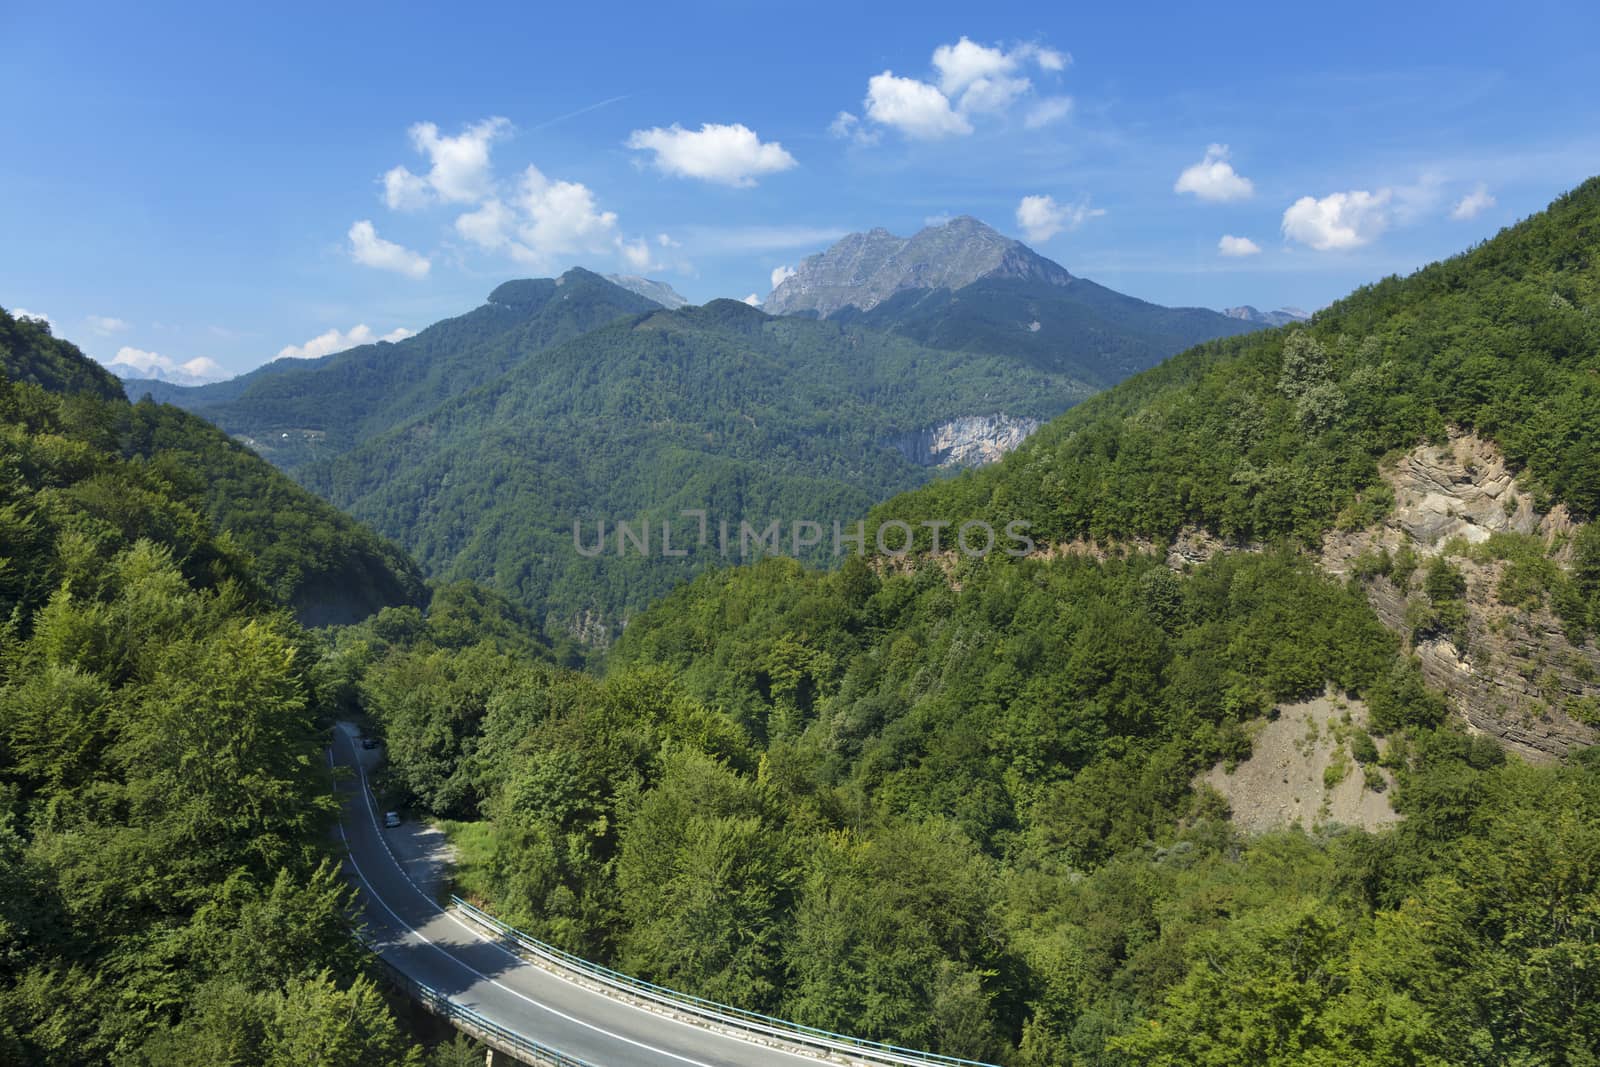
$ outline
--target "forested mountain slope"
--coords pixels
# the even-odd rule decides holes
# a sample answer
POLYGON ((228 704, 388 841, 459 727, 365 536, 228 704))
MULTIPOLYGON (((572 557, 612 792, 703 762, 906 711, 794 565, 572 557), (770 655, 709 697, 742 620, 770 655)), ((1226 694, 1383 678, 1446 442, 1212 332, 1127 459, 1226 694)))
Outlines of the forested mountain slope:
POLYGON ((662 313, 656 302, 584 270, 499 286, 484 306, 396 344, 369 345, 315 361, 281 360, 233 381, 185 390, 151 385, 152 393, 203 415, 315 490, 405 545, 431 575, 487 581, 536 613, 550 632, 604 645, 628 617, 676 582, 725 557, 696 543, 687 559, 587 559, 573 550, 572 522, 676 521, 683 510, 704 509, 710 523, 780 523, 848 521, 882 499, 928 480, 935 462, 993 457, 1092 392, 1199 340, 1251 327, 1210 311, 1158 308, 1084 281, 973 220, 957 220, 907 244, 899 284, 932 278, 960 281, 959 291, 901 289, 885 304, 856 296, 845 274, 830 291, 849 303, 831 325, 788 318, 777 324, 729 302, 662 313), (924 252, 945 265, 942 274, 915 261, 924 252))
MULTIPOLYGON (((154 398, 205 416, 231 434, 248 437, 256 449, 284 469, 337 454, 490 381, 539 351, 582 335, 621 316, 657 309, 659 304, 587 271, 576 268, 559 278, 510 281, 496 288, 483 305, 463 315, 440 322, 401 342, 365 345, 316 360, 280 359, 230 381, 190 388, 166 386, 151 391, 154 398)), ((138 399, 150 387, 148 383, 128 382, 127 394, 138 399)))
POLYGON ((381 543, 192 416, 109 398, 105 381, 76 350, 0 315, 0 331, 10 340, 0 390, 0 1063, 186 1065, 190 1064, 421 1063, 389 1012, 350 927, 348 890, 327 857, 330 813, 321 729, 344 693, 340 679, 321 670, 317 644, 286 610, 289 605, 351 605, 359 597, 421 593, 413 573, 381 543))
POLYGON ((971 414, 1041 419, 1067 409, 1090 390, 1071 377, 1023 366, 1008 357, 938 351, 865 330, 795 318, 773 318, 733 300, 632 316, 526 359, 490 385, 442 406, 340 457, 296 472, 306 485, 410 548, 430 573, 481 580, 507 592, 545 618, 549 631, 607 638, 625 617, 697 570, 724 560, 716 531, 728 521, 736 559, 741 521, 763 530, 776 519, 788 539, 792 521, 816 521, 831 539, 834 520, 848 524, 882 498, 925 481, 932 473, 905 443, 922 431, 971 414), (599 558, 586 558, 574 548, 574 522, 584 524, 586 546, 597 544, 596 523, 648 521, 657 539, 648 559, 633 550, 621 559, 615 540, 599 558), (676 523, 673 550, 689 549, 682 559, 662 554, 660 522, 676 523), (706 510, 709 536, 702 546, 697 522, 679 516, 684 508, 706 510))
MULTIPOLYGON (((62 395, 63 425, 22 456, 44 455, 59 467, 46 467, 47 500, 65 494, 97 518, 84 533, 84 551, 92 551, 99 538, 121 537, 100 547, 111 552, 153 529, 167 529, 186 540, 218 537, 229 554, 251 558, 250 572, 264 585, 261 592, 313 624, 356 621, 387 605, 424 603, 425 591, 417 567, 405 554, 306 491, 204 420, 169 407, 126 403, 96 364, 34 323, 18 322, 0 311, 0 332, 7 340, 4 377, 17 383, 39 383, 62 395), (149 491, 123 486, 126 477, 149 491)), ((11 526, 6 546, 28 544, 50 526, 49 509, 17 506, 4 519, 11 526)), ((37 581, 52 589, 60 575, 14 562, 11 580, 37 581)), ((206 567, 206 551, 195 556, 179 549, 177 558, 183 566, 206 567)), ((17 458, 21 478, 33 476, 32 459, 17 458)))
POLYGON ((463 822, 467 890, 540 935, 656 980, 826 1027, 1015 1065, 1592 1063, 1600 1022, 1600 753, 1574 746, 1565 764, 1529 767, 1463 726, 1408 652, 1419 640, 1448 640, 1465 614, 1461 551, 1498 552, 1516 595, 1558 603, 1571 642, 1590 642, 1600 582, 1595 526, 1371 558, 1337 579, 1324 566, 1328 531, 1360 532, 1413 503, 1395 499, 1383 466, 1470 428, 1504 448, 1545 508, 1591 518, 1596 498, 1600 181, 1464 256, 1359 292, 1302 328, 1210 344, 1090 401, 1001 464, 891 500, 873 519, 1033 521, 1041 549, 1027 558, 926 555, 894 566, 854 559, 828 574, 783 559, 704 575, 648 609, 621 636, 602 681, 536 669, 490 673, 437 657, 388 660, 368 689, 397 753, 394 783, 424 805, 463 822), (1324 698, 1335 756, 1322 777, 1330 792, 1351 776, 1403 818, 1378 834, 1339 827, 1317 810, 1301 824, 1248 838, 1201 776, 1235 768, 1277 707, 1324 698), (1396 634, 1371 608, 1375 584, 1408 590, 1410 630, 1396 634), (1219 550, 1169 554, 1167 542, 1184 533, 1219 550))
POLYGON ((0 308, 0 373, 11 380, 33 384, 56 393, 82 393, 109 400, 123 398, 122 384, 111 373, 87 358, 74 346, 53 336, 48 326, 34 319, 13 317, 0 308))

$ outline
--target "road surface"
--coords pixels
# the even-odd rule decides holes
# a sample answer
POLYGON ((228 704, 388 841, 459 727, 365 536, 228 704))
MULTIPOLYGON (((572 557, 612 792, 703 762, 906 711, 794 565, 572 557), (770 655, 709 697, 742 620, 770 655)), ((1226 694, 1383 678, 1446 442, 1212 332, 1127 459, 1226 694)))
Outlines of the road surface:
POLYGON ((340 830, 349 852, 346 873, 358 889, 369 937, 384 960, 403 974, 448 996, 452 1001, 513 1032, 600 1067, 793 1067, 838 1062, 761 1045, 614 999, 534 965, 498 945, 443 907, 410 880, 385 841, 380 812, 366 783, 366 773, 379 754, 359 747, 355 726, 342 722, 336 729, 331 759, 354 770, 337 788, 343 805, 340 830))

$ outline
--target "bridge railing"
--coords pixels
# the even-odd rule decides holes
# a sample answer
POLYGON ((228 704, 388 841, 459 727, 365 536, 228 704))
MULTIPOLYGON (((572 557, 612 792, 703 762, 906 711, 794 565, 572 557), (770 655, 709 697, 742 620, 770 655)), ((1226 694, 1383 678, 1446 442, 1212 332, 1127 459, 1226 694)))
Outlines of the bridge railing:
POLYGON ((448 995, 412 978, 379 956, 375 956, 381 964, 390 982, 421 1004, 431 1013, 452 1023, 459 1030, 485 1043, 499 1047, 500 1051, 523 1058, 528 1062, 556 1067, 598 1067, 590 1062, 569 1055, 507 1028, 452 1000, 448 995))
POLYGON ((787 1021, 673 990, 596 964, 527 935, 454 894, 450 902, 467 917, 528 954, 609 988, 650 1002, 660 1008, 690 1016, 710 1024, 762 1038, 846 1055, 870 1063, 902 1065, 942 1065, 946 1067, 990 1067, 994 1065, 858 1038, 787 1021))

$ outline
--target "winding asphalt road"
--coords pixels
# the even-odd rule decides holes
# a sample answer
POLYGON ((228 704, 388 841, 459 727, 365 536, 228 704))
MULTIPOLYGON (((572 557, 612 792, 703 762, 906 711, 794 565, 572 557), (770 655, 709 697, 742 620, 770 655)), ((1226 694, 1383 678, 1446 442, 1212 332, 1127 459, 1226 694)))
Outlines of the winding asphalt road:
POLYGON ((827 1063, 831 1061, 750 1042, 616 1000, 530 963, 498 945, 433 900, 409 878, 386 843, 380 815, 365 776, 378 753, 360 749, 353 725, 339 724, 330 758, 355 772, 336 787, 343 804, 340 830, 349 851, 346 872, 358 889, 369 937, 383 958, 403 974, 448 996, 452 1001, 509 1030, 600 1067, 756 1067, 827 1063))

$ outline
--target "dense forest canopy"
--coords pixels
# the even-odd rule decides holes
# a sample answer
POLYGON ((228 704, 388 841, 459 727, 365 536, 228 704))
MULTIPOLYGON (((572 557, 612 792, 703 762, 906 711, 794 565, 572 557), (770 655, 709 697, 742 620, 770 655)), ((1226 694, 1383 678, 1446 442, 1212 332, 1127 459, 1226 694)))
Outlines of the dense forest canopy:
POLYGON ((497 287, 484 305, 395 344, 367 345, 315 361, 280 360, 230 382, 186 389, 131 383, 208 418, 321 494, 407 547, 431 576, 491 583, 533 612, 549 634, 604 645, 630 616, 677 583, 726 559, 695 544, 686 558, 619 559, 615 550, 587 560, 573 550, 573 522, 646 524, 655 531, 690 508, 738 524, 846 521, 934 475, 919 443, 936 428, 960 418, 1000 418, 1017 428, 1056 416, 1092 392, 1204 339, 1254 328, 1214 312, 1156 307, 1075 278, 1067 287, 1008 278, 980 280, 957 291, 908 292, 866 314, 825 322, 768 316, 732 300, 668 312, 584 269, 553 279, 520 280, 497 287))
MULTIPOLYGON (((1416 559, 1335 582, 1308 551, 1328 528, 1374 523, 1390 506, 1378 478, 1379 461, 1459 425, 1497 440, 1545 504, 1590 517, 1600 502, 1594 443, 1600 420, 1600 180, 1464 256, 1358 292, 1304 326, 1207 344, 1080 406, 1003 463, 890 500, 876 519, 1027 518, 1048 539, 1098 538, 1103 551, 1030 559, 936 560, 886 570, 857 559, 828 574, 781 559, 705 575, 657 603, 628 627, 600 679, 515 663, 487 650, 391 655, 367 675, 368 707, 390 738, 390 788, 450 821, 465 850, 464 887, 540 937, 665 983, 828 1028, 1013 1064, 1587 1064, 1600 1041, 1600 759, 1591 748, 1563 766, 1525 767, 1487 737, 1468 736, 1369 606, 1363 582, 1396 580, 1416 559), (1246 838, 1196 773, 1248 757, 1253 727, 1285 702, 1328 694, 1341 764, 1404 817, 1374 834, 1325 822, 1246 838), (1178 570, 1130 539, 1161 541, 1189 525, 1259 545, 1178 570)), ((1560 571, 1568 630, 1581 642, 1600 620, 1600 535, 1584 527, 1560 571)), ((1459 608, 1460 576, 1436 559, 1422 584, 1436 614, 1459 608)))
POLYGON ((921 484, 935 473, 893 446, 898 439, 962 416, 995 414, 1042 419, 1061 412, 1091 391, 1076 380, 1054 372, 1018 367, 1015 358, 929 350, 909 341, 832 323, 770 317, 733 300, 630 316, 524 360, 496 381, 383 434, 340 458, 298 469, 302 482, 409 547, 429 573, 490 583, 536 613, 552 635, 590 627, 592 637, 609 638, 625 618, 700 569, 724 563, 716 544, 690 543, 684 509, 706 510, 713 529, 722 521, 765 528, 773 521, 849 522, 892 493, 921 484), (599 523, 676 524, 681 558, 610 549, 588 559, 574 549, 574 522, 585 524, 590 545, 599 523))
POLYGON ((482 305, 465 314, 441 321, 402 341, 366 344, 318 359, 281 358, 235 379, 198 387, 162 387, 161 383, 132 382, 128 391, 137 398, 148 388, 154 396, 206 417, 230 433, 252 438, 274 463, 287 470, 320 458, 329 458, 491 381, 544 348, 578 337, 623 315, 645 313, 658 305, 585 270, 574 269, 559 279, 518 280, 497 286, 482 305))
MULTIPOLYGON (((1329 528, 1373 523, 1390 507, 1377 475, 1382 459, 1459 424, 1497 441, 1546 503, 1594 516, 1600 181, 1465 256, 1359 292, 1304 326, 1203 346, 1070 412, 1004 464, 888 501, 876 517, 1026 517, 1049 539, 1097 538, 1100 552, 811 569, 784 558, 700 575, 635 618, 598 673, 562 668, 516 600, 465 582, 423 592, 401 556, 177 410, 111 399, 77 354, 29 324, 10 328, 0 401, 0 1058, 29 1062, 384 1063, 421 1060, 395 1022, 351 934, 347 889, 328 863, 330 803, 319 751, 331 720, 357 716, 385 738, 384 799, 445 821, 463 851, 459 888, 541 938, 652 980, 828 1029, 1007 1064, 1593 1064, 1600 1041, 1600 756, 1531 768, 1463 729, 1368 603, 1367 585, 1416 571, 1441 626, 1465 591, 1449 560, 1396 560, 1336 582, 1307 550, 1329 528), (1248 837, 1198 774, 1248 758, 1254 731, 1284 703, 1318 697, 1332 705, 1340 765, 1404 818, 1378 833, 1327 821, 1248 837), (291 614, 317 580, 358 586, 377 612, 356 624, 309 632, 291 614), (1189 525, 1257 545, 1186 567, 1137 549, 1189 525)), ((729 304, 682 315, 649 314, 600 331, 660 386, 641 398, 577 374, 597 352, 574 344, 546 354, 573 382, 559 387, 529 371, 506 396, 470 394, 445 428, 483 439, 501 403, 685 419, 690 369, 727 364, 733 390, 769 381, 829 323, 777 323, 729 304)), ((1512 560, 1563 592, 1562 620, 1576 642, 1600 628, 1600 526, 1576 527, 1563 555, 1512 560)))
MULTIPOLYGON (((205 553, 230 553, 250 558, 250 572, 273 602, 292 608, 310 625, 356 621, 387 605, 426 602, 419 568, 403 552, 303 489, 205 421, 166 405, 126 403, 115 380, 72 346, 51 337, 43 326, 0 313, 6 378, 10 380, 12 492, 30 488, 40 495, 11 503, 6 521, 18 532, 4 543, 21 547, 59 528, 58 513, 75 507, 94 519, 84 551, 112 552, 142 537, 158 539, 176 549, 176 558, 196 576, 211 565, 205 553), (195 544, 207 530, 223 535, 214 549, 195 544), (41 384, 50 394, 21 390, 20 383, 41 384)), ((60 561, 18 553, 11 560, 12 579, 52 590, 60 577, 60 561)))
POLYGON ((347 889, 328 850, 329 784, 321 757, 323 713, 335 706, 336 686, 320 677, 318 644, 289 611, 307 599, 326 602, 308 583, 354 584, 353 597, 420 592, 413 570, 388 570, 401 557, 204 424, 175 410, 128 406, 77 351, 0 314, 8 348, 0 392, 0 1061, 15 1063, 393 1064, 413 1056, 352 936, 347 889))
POLYGON ((35 318, 15 317, 0 308, 0 374, 14 381, 30 383, 57 393, 84 393, 108 400, 123 399, 123 388, 115 376, 85 356, 71 343, 55 338, 48 323, 35 318))

